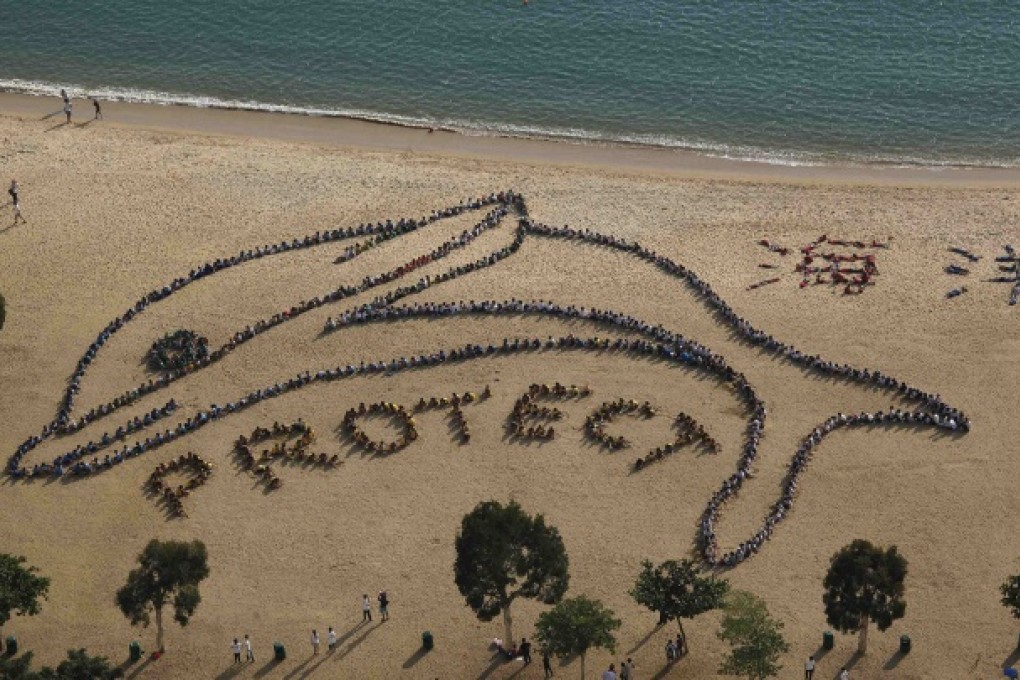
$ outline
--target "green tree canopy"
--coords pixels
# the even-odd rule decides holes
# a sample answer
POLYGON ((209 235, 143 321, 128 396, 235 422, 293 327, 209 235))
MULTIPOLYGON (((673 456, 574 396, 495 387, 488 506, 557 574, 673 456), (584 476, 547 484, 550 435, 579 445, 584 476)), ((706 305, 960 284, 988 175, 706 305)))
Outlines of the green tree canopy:
POLYGON ((32 566, 23 566, 26 561, 25 557, 6 554, 0 554, 0 629, 4 626, 13 615, 26 615, 31 616, 39 613, 41 607, 39 599, 46 599, 50 582, 48 578, 36 575, 38 570, 32 566))
MULTIPOLYGON (((1020 619, 1020 574, 1012 576, 1004 583, 1000 587, 1000 591, 1003 596, 1001 600, 1002 604, 1009 609, 1011 613, 1015 618, 1020 619)), ((1020 647, 1020 639, 1018 639, 1018 647, 1020 647)))
POLYGON ((185 626, 201 601, 198 585, 209 574, 206 546, 200 541, 185 542, 152 540, 138 557, 140 567, 129 572, 127 582, 116 594, 117 605, 134 626, 140 624, 147 627, 150 622, 150 612, 154 612, 157 631, 157 648, 163 652, 162 610, 165 605, 173 604, 174 618, 181 626, 185 626))
POLYGON ((0 677, 4 680, 112 680, 123 677, 124 673, 120 668, 113 667, 105 657, 90 657, 84 649, 68 650, 66 660, 61 662, 56 670, 45 665, 38 672, 31 669, 33 654, 31 650, 16 658, 0 658, 0 677))
POLYGON ((863 539, 857 539, 834 555, 823 583, 825 589, 823 600, 828 623, 843 633, 859 633, 859 653, 866 653, 869 622, 874 621, 881 632, 888 629, 894 621, 904 616, 906 604, 903 599, 907 572, 907 560, 899 554, 895 545, 884 550, 863 539))
POLYGON ((655 567, 649 560, 642 561, 642 569, 630 594, 638 603, 659 614, 659 625, 663 625, 672 620, 676 620, 686 640, 682 619, 689 619, 722 606, 729 585, 726 580, 702 576, 700 568, 691 560, 685 559, 681 561, 668 560, 655 567))
POLYGON ((40 680, 113 680, 124 676, 122 669, 112 666, 106 657, 98 656, 89 656, 85 649, 81 648, 68 650, 67 659, 61 662, 55 671, 45 666, 40 673, 40 680))
POLYGON ((28 651, 18 657, 0 656, 0 677, 4 680, 41 680, 39 673, 31 670, 31 666, 33 655, 32 651, 28 651))
POLYGON ((599 601, 580 596, 564 600, 548 611, 540 614, 536 626, 536 638, 542 650, 563 659, 579 656, 581 660, 581 679, 585 678, 585 660, 587 651, 592 648, 604 648, 614 653, 616 642, 613 632, 621 627, 621 621, 615 618, 614 614, 599 601))
POLYGON ((719 670, 720 674, 746 677, 750 680, 763 680, 777 675, 782 667, 777 663, 780 656, 790 650, 782 635, 783 623, 772 618, 763 600, 746 591, 736 591, 727 596, 723 609, 724 615, 718 637, 730 644, 732 648, 719 670))
POLYGON ((505 507, 496 501, 481 502, 464 519, 455 540, 456 556, 454 571, 456 586, 481 621, 489 621, 502 612, 507 646, 513 644, 511 604, 518 597, 533 598, 547 604, 553 604, 561 600, 568 587, 568 559, 562 539, 557 529, 546 525, 543 515, 529 516, 513 500, 505 507))

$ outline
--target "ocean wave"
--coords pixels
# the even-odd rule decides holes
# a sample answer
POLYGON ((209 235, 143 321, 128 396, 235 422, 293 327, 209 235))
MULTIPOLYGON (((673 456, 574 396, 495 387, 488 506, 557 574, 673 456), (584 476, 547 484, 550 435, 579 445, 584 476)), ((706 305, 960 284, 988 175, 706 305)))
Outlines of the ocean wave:
POLYGON ((58 96, 63 88, 73 97, 98 98, 102 100, 155 105, 265 112, 308 116, 344 118, 412 128, 444 130, 470 136, 493 136, 560 141, 575 143, 675 149, 720 159, 757 162, 774 165, 814 167, 831 165, 948 168, 1020 168, 1019 158, 938 158, 919 156, 900 156, 869 152, 856 153, 843 151, 827 153, 806 150, 766 148, 749 145, 736 145, 663 135, 614 133, 573 127, 537 126, 491 121, 420 117, 363 109, 317 107, 267 102, 244 99, 226 99, 213 96, 119 87, 88 87, 18 79, 0 79, 0 91, 35 96, 58 96))

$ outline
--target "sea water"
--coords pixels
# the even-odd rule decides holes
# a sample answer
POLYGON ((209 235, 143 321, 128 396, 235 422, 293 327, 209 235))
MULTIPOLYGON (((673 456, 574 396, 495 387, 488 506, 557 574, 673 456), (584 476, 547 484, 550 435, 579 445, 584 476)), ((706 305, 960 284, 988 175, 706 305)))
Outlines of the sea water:
POLYGON ((938 165, 1020 165, 1020 6, 1015 0, 878 0, 874 1, 784 0, 431 0, 192 0, 1 0, 0 89, 52 95, 65 86, 74 94, 125 100, 263 109, 309 114, 363 117, 400 123, 454 128, 468 133, 568 138, 583 142, 624 142, 687 148, 719 156, 762 159, 780 163, 877 162, 938 165))

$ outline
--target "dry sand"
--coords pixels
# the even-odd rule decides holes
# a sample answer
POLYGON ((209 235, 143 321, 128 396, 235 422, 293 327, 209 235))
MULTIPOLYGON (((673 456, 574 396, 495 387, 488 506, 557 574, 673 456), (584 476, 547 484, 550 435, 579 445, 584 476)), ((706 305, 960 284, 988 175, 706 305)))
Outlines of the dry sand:
MULTIPOLYGON (((781 677, 794 677, 825 631, 820 583, 832 553, 855 537, 898 546, 910 562, 906 617, 872 638, 868 654, 854 665, 854 678, 993 678, 1016 645, 1017 626, 998 602, 997 585, 1019 568, 1015 397, 1020 364, 1019 311, 1006 305, 1008 286, 986 283, 1001 242, 1020 241, 1020 184, 1011 173, 877 169, 766 169, 705 161, 705 167, 637 151, 472 140, 436 142, 425 132, 372 127, 374 138, 354 149, 345 123, 250 114, 106 105, 107 121, 68 127, 44 117, 54 102, 7 97, 0 101, 1 181, 19 178, 28 225, 11 228, 9 207, 0 216, 0 289, 8 300, 7 324, 0 334, 0 448, 5 455, 52 418, 68 375, 96 332, 143 294, 209 259, 322 229, 425 213, 468 197, 511 187, 525 195, 534 219, 635 238, 695 270, 755 325, 814 354, 883 371, 940 395, 972 416, 973 431, 960 439, 912 430, 840 432, 825 440, 803 478, 794 510, 760 555, 727 574, 733 585, 764 597, 793 645, 781 677), (895 238, 879 256, 879 283, 859 297, 820 287, 799 290, 792 260, 768 253, 754 242, 763 237, 801 246, 823 233, 852 239, 895 238), (963 282, 942 272, 953 244, 982 253, 965 297, 946 301, 944 291, 963 282), (746 286, 771 275, 758 262, 780 262, 780 283, 749 293, 746 286), (915 651, 901 660, 894 655, 900 633, 912 636, 915 651)), ((549 354, 476 361, 417 372, 312 386, 256 407, 94 478, 72 483, 4 483, 0 488, 0 550, 26 555, 53 583, 41 615, 7 625, 42 662, 56 663, 66 648, 82 646, 121 662, 133 637, 151 649, 155 633, 130 628, 112 598, 149 538, 202 539, 209 548, 212 574, 202 586, 203 602, 189 627, 168 627, 168 655, 128 671, 152 678, 541 677, 541 666, 493 665, 487 644, 502 626, 477 621, 452 583, 453 541, 461 517, 482 499, 515 500, 560 528, 571 560, 571 593, 601 598, 623 619, 617 654, 593 650, 588 674, 632 655, 643 678, 661 673, 666 630, 626 595, 642 560, 687 556, 704 502, 736 465, 744 424, 736 399, 716 383, 650 362, 609 356, 549 354), (421 396, 480 389, 489 384, 495 396, 465 411, 474 436, 467 447, 453 443, 440 413, 420 417, 420 441, 393 457, 364 457, 335 433, 348 406, 383 398, 411 405, 421 396), (682 409, 698 418, 723 445, 716 457, 684 451, 643 474, 627 474, 631 458, 668 436, 668 417, 612 425, 637 442, 631 452, 608 454, 585 442, 579 427, 589 409, 620 396, 652 401, 669 414, 682 409), (333 472, 282 467, 283 489, 266 495, 230 461, 231 440, 254 426, 302 417, 320 434, 316 449, 343 454, 344 464, 333 472), (539 446, 506 442, 503 418, 530 382, 590 383, 594 397, 564 407, 568 415, 556 441, 539 446), (190 518, 170 521, 141 489, 155 464, 192 449, 218 465, 211 481, 186 501, 190 518), (389 591, 392 621, 358 628, 360 594, 389 591), (334 626, 343 641, 333 656, 310 657, 309 631, 334 626), (234 673, 228 643, 246 632, 253 636, 258 662, 234 673), (285 642, 290 658, 278 666, 268 664, 273 640, 285 642), (437 638, 434 652, 417 654, 424 629, 437 638)), ((738 342, 677 282, 627 256, 588 246, 529 239, 518 254, 500 265, 423 292, 419 299, 537 298, 622 310, 705 343, 746 374, 771 410, 755 478, 726 510, 720 540, 729 548, 751 533, 772 500, 798 440, 831 413, 888 407, 891 395, 821 380, 738 342)), ((140 360, 153 338, 178 327, 192 328, 218 344, 247 323, 420 254, 475 222, 467 215, 386 244, 346 265, 332 264, 343 243, 268 258, 206 279, 146 311, 108 343, 86 376, 77 408, 87 409, 148 378, 140 360)), ((116 422, 175 397, 188 413, 304 370, 523 335, 607 333, 588 324, 521 318, 420 321, 368 326, 320 336, 324 318, 372 297, 365 295, 315 311, 261 336, 221 362, 118 414, 116 422)), ((714 612, 687 624, 692 652, 670 675, 712 678, 726 648, 715 636, 720 616, 714 612)), ((855 651, 855 638, 840 635, 815 677, 831 678, 855 651)), ((26 462, 43 461, 108 428, 103 420, 82 434, 42 445, 26 462)), ((506 227, 484 235, 452 260, 466 263, 510 240, 506 227)), ((515 604, 516 634, 530 636, 540 605, 515 604)), ((576 677, 576 661, 556 674, 576 677)))

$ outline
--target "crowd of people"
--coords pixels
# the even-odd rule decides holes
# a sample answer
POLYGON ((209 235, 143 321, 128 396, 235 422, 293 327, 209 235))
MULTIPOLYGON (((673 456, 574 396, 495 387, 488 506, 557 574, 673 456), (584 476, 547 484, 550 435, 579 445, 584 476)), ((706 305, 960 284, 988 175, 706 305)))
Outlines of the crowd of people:
POLYGON ((391 402, 380 402, 367 405, 363 401, 358 407, 349 409, 345 414, 342 421, 342 428, 345 434, 360 447, 374 454, 388 454, 397 452, 405 448, 418 438, 417 424, 413 416, 402 405, 391 402), (400 435, 394 440, 387 442, 372 439, 358 424, 359 419, 374 416, 381 416, 386 417, 397 423, 402 430, 400 435))
POLYGON ((251 473, 270 490, 276 490, 282 486, 282 481, 272 467, 272 463, 277 460, 300 465, 316 465, 326 468, 336 467, 339 463, 339 454, 313 453, 307 449, 316 439, 315 431, 300 418, 289 426, 275 421, 272 428, 256 427, 249 437, 242 435, 236 440, 233 451, 242 469, 251 473), (278 440, 272 447, 263 449, 257 458, 251 447, 257 444, 266 442, 272 439, 278 440))
POLYGON ((191 451, 167 462, 159 464, 150 475, 145 487, 164 503, 172 515, 176 517, 187 517, 183 504, 183 499, 188 496, 191 492, 204 484, 212 474, 213 466, 198 455, 191 451), (192 473, 192 475, 187 481, 174 487, 165 481, 166 475, 178 472, 192 473))
POLYGON ((471 439, 470 429, 461 406, 463 404, 470 404, 480 400, 486 400, 491 397, 491 388, 487 384, 481 395, 469 391, 459 395, 455 393, 450 397, 439 397, 421 398, 415 406, 415 412, 438 409, 449 409, 448 417, 457 434, 458 439, 461 444, 469 444, 471 439))
MULTIPOLYGON (((558 421, 562 419, 563 413, 559 408, 539 406, 537 401, 542 400, 577 398, 588 397, 592 391, 589 386, 564 385, 557 382, 553 384, 531 384, 526 392, 515 401, 507 420, 507 429, 509 437, 524 440, 552 440, 555 436, 555 427, 545 427, 541 422, 558 421), (540 423, 528 425, 528 421, 540 423)), ((511 351, 515 349, 509 339, 505 338, 503 348, 511 351)), ((534 339, 526 345, 533 345, 538 339, 534 339)), ((485 350, 489 352, 494 346, 490 345, 485 350)), ((533 349, 537 349, 542 345, 535 345, 533 349)), ((521 348, 518 341, 517 349, 521 348)))
POLYGON ((634 464, 634 470, 639 471, 653 462, 661 460, 666 456, 686 446, 699 442, 705 446, 711 453, 716 453, 720 450, 718 442, 708 434, 704 427, 698 421, 688 414, 680 412, 674 420, 674 427, 677 431, 677 436, 673 441, 649 451, 644 457, 636 460, 634 464))
POLYGON ((606 432, 605 425, 612 422, 617 415, 626 414, 637 414, 645 418, 652 418, 656 413, 656 409, 647 401, 640 403, 633 399, 629 400, 619 398, 612 402, 604 402, 591 414, 585 419, 584 430, 587 437, 602 446, 614 450, 630 447, 630 441, 622 436, 613 436, 606 432))
MULTIPOLYGON (((164 432, 119 450, 120 460, 172 441, 216 420, 266 400, 313 383, 371 374, 386 374, 494 355, 572 350, 616 351, 638 357, 645 356, 707 372, 733 387, 748 411, 749 421, 737 469, 711 498, 701 518, 696 541, 704 559, 711 566, 734 566, 756 552, 791 509, 797 483, 818 443, 831 432, 842 427, 871 426, 887 423, 910 423, 966 432, 971 423, 964 413, 946 404, 938 394, 929 393, 878 371, 856 368, 801 351, 760 330, 734 311, 709 285, 686 267, 633 241, 584 229, 546 226, 529 219, 524 199, 510 191, 464 202, 420 220, 404 220, 328 231, 209 262, 158 290, 149 293, 102 331, 80 360, 54 420, 18 447, 6 468, 14 478, 51 474, 70 453, 28 471, 22 464, 23 457, 51 435, 70 433, 222 357, 236 346, 307 311, 398 278, 433 260, 471 242, 482 231, 493 228, 513 210, 519 222, 512 242, 471 263, 454 267, 439 275, 424 276, 412 285, 402 286, 326 321, 326 331, 393 319, 440 318, 463 314, 494 315, 534 314, 549 317, 586 319, 645 337, 640 339, 564 336, 557 338, 504 338, 502 343, 470 343, 455 349, 305 372, 250 393, 222 407, 214 404, 164 432), (773 505, 758 532, 731 552, 720 552, 715 529, 722 506, 739 492, 756 459, 767 413, 766 405, 744 375, 729 365, 724 357, 683 336, 619 312, 559 304, 549 301, 489 300, 449 303, 395 304, 407 296, 495 264, 513 255, 528 237, 562 239, 627 253, 684 282, 720 321, 731 327, 744 341, 802 369, 898 393, 900 397, 919 402, 917 410, 836 415, 815 428, 801 444, 787 470, 780 499, 773 505), (496 206, 477 226, 430 254, 381 275, 366 277, 359 287, 342 287, 323 297, 316 297, 236 333, 227 344, 182 371, 171 371, 72 421, 73 403, 86 370, 108 339, 140 312, 192 282, 252 259, 358 235, 368 235, 379 242, 412 231, 440 219, 490 205, 496 206)), ((83 447, 91 453, 109 444, 91 442, 83 447)))
POLYGON ((146 354, 147 364, 152 371, 178 371, 197 363, 209 356, 208 340, 192 331, 184 329, 179 329, 155 341, 146 354))

